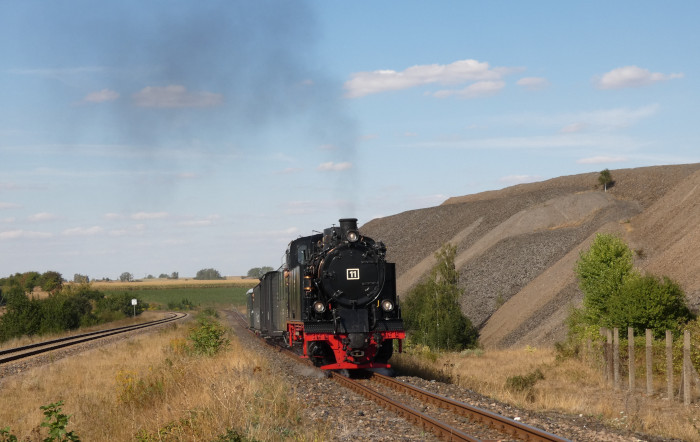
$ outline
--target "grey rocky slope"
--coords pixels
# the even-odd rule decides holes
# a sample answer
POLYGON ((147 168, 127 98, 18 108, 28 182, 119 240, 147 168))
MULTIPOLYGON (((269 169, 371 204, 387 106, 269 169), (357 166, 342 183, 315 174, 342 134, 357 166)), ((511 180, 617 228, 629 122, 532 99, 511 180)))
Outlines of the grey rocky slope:
POLYGON ((574 276, 573 268, 580 251, 585 250, 597 232, 614 232, 620 234, 636 252, 636 266, 658 275, 667 275, 679 282, 686 292, 691 306, 700 307, 700 227, 700 164, 683 165, 611 170, 614 184, 606 193, 597 183, 598 172, 563 177, 450 199, 440 206, 410 211, 370 221, 361 227, 362 233, 387 243, 388 259, 397 263, 397 286, 400 295, 404 295, 427 274, 434 263, 433 254, 447 241, 457 246, 456 264, 465 293, 461 301, 463 311, 480 329, 482 345, 496 347, 551 344, 565 337, 564 321, 571 305, 578 305, 582 298, 574 276))

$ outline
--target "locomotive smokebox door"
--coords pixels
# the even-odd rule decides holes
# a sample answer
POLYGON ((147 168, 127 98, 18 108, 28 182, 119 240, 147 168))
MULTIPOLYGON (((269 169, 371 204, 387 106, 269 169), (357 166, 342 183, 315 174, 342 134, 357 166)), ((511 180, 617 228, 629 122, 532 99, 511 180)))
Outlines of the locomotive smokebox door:
POLYGON ((344 244, 333 249, 322 263, 321 282, 326 293, 334 294, 335 300, 342 306, 352 308, 360 308, 375 300, 384 284, 384 262, 375 254, 371 254, 350 244, 344 244))

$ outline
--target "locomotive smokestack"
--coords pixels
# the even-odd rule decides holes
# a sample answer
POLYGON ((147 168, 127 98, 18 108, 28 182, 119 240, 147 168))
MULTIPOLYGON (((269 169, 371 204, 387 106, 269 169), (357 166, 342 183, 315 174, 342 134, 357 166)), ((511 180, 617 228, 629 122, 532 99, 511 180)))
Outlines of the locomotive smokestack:
POLYGON ((351 231, 357 232, 357 218, 345 218, 338 221, 340 222, 341 236, 343 238, 347 238, 347 233, 351 231))

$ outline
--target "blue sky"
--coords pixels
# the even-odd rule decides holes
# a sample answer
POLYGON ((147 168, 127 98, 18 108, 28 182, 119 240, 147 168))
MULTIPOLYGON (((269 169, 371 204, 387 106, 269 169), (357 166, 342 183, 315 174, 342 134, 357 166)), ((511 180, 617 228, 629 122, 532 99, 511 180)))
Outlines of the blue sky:
POLYGON ((700 36, 697 25, 700 3, 692 1, 485 2, 177 1, 0 1, 0 276, 27 271, 57 270, 70 280, 76 272, 97 279, 131 272, 136 278, 178 271, 183 278, 211 266, 225 275, 245 274, 250 267, 279 266, 288 241, 327 227, 344 217, 357 217, 361 225, 376 217, 441 204, 446 198, 566 175, 610 169, 699 162, 700 36))

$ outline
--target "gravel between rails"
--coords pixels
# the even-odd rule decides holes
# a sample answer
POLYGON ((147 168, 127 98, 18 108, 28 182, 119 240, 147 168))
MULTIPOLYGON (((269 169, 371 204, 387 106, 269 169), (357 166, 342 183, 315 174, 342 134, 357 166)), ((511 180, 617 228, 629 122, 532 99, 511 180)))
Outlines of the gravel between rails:
MULTIPOLYGON (((340 386, 314 368, 283 355, 243 329, 234 317, 237 313, 227 312, 226 319, 234 329, 242 345, 265 356, 269 362, 270 370, 288 384, 293 394, 306 405, 305 417, 310 422, 319 422, 326 426, 334 441, 389 441, 440 440, 435 436, 411 424, 394 413, 386 410, 357 394, 340 386)), ((665 441, 670 440, 652 436, 637 434, 607 427, 592 416, 574 416, 551 412, 543 413, 527 411, 499 402, 458 386, 414 377, 398 376, 398 379, 423 389, 497 413, 512 419, 518 418, 521 422, 574 441, 597 441, 606 442, 629 441, 665 441)), ((445 412, 436 408, 431 414, 440 419, 445 412)))

